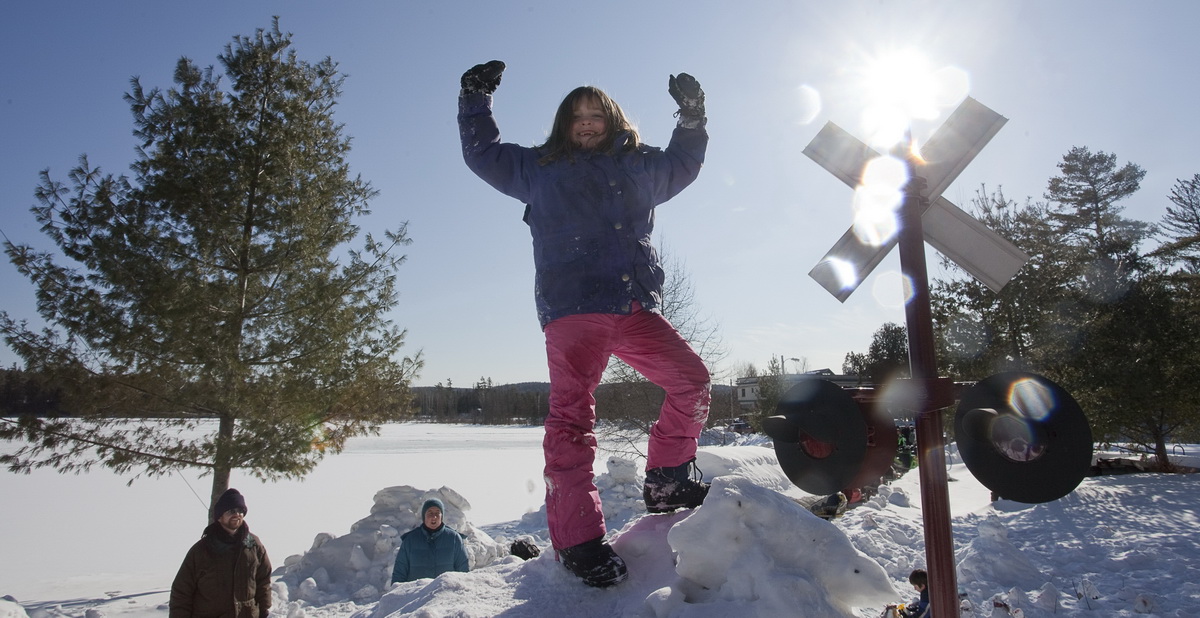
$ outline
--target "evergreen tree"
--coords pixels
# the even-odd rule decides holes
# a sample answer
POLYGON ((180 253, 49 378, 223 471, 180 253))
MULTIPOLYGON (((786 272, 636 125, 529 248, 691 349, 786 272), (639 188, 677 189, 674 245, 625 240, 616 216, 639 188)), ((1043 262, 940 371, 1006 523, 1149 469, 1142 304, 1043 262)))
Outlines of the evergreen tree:
POLYGON ((1115 299, 1124 291, 1129 275, 1140 266, 1139 244, 1153 233, 1152 225, 1122 217, 1123 206, 1119 204, 1138 190, 1146 171, 1132 163, 1117 167, 1116 155, 1102 152, 1092 153, 1087 147, 1073 147, 1058 165, 1061 174, 1050 179, 1045 197, 1049 202, 1048 213, 1060 241, 1080 248, 1088 259, 1079 282, 1090 303, 1101 303, 1115 299))
POLYGON ((1026 252, 1030 259, 999 292, 994 292, 947 258, 941 257, 941 267, 959 276, 932 281, 931 301, 939 350, 938 357, 941 374, 964 380, 979 379, 1000 371, 1031 370, 1044 362, 1044 344, 1048 339, 1065 336, 1069 331, 1061 328, 1072 304, 1067 299, 1071 286, 1078 275, 1077 268, 1083 261, 1081 250, 1063 242, 1051 222, 1046 204, 1027 202, 1022 206, 1007 198, 1001 189, 991 193, 982 185, 971 202, 973 213, 981 222, 1026 252))
POLYGON ((1161 273, 1147 273, 1137 278, 1122 297, 1099 312, 1097 321, 1087 329, 1078 369, 1086 379, 1084 386, 1072 392, 1089 414, 1095 434, 1106 440, 1131 442, 1154 454, 1162 469, 1170 469, 1167 442, 1200 432, 1200 418, 1193 393, 1195 376, 1200 368, 1200 321, 1195 319, 1194 304, 1180 297, 1170 278, 1161 273))
POLYGON ((848 352, 844 358, 842 366, 842 373, 845 375, 854 375, 858 377, 858 384, 861 386, 864 380, 869 377, 869 362, 866 354, 858 352, 848 352))
POLYGON ((1167 211, 1161 223, 1160 229, 1168 240, 1155 254, 1169 261, 1177 261, 1181 267, 1179 273, 1186 276, 1200 276, 1200 173, 1187 180, 1177 180, 1168 197, 1171 204, 1167 206, 1167 211))
POLYGON ((758 397, 756 408, 751 412, 749 420, 756 433, 762 431, 762 424, 765 418, 775 415, 779 404, 784 398, 790 385, 785 378, 783 358, 772 356, 765 371, 757 377, 758 397))
MULTIPOLYGON (((1194 406, 1187 395, 1198 366, 1200 323, 1196 321, 1196 295, 1188 280, 1169 276, 1148 259, 1140 247, 1154 230, 1149 224, 1122 218, 1120 204, 1137 190, 1144 172, 1133 163, 1118 167, 1115 156, 1077 147, 1063 157, 1060 176, 1050 179, 1045 204, 1028 204, 1021 210, 998 193, 988 198, 982 190, 975 204, 981 220, 1026 251, 1032 258, 1003 290, 993 294, 975 281, 964 278, 935 282, 933 306, 943 359, 955 377, 980 378, 997 371, 1023 369, 1044 374, 1063 385, 1083 405, 1098 439, 1139 443, 1166 463, 1166 443, 1173 438, 1196 435, 1198 430, 1194 406)), ((1186 210, 1176 211, 1176 240, 1186 237, 1186 210)), ((1186 203, 1187 185, 1182 182, 1173 196, 1186 203)))
POLYGON ((1141 244, 1155 232, 1151 225, 1122 217, 1123 202, 1137 191, 1145 171, 1133 163, 1117 166, 1116 155, 1102 152, 1092 153, 1087 147, 1074 147, 1059 162, 1060 175, 1050 179, 1047 186, 1048 212, 1055 236, 1075 251, 1067 293, 1048 328, 1042 330, 1043 370, 1078 396, 1089 389, 1098 387, 1095 376, 1090 375, 1087 342, 1096 336, 1090 330, 1106 322, 1105 313, 1114 310, 1120 300, 1151 266, 1141 253, 1141 244))
POLYGON ((906 327, 890 322, 882 325, 875 331, 866 353, 850 352, 845 356, 842 369, 844 374, 857 373, 860 384, 866 380, 875 385, 883 385, 891 379, 909 377, 909 363, 907 333, 906 327))
POLYGON ((1190 181, 1178 181, 1168 197, 1173 206, 1169 206, 1161 228, 1168 240, 1149 254, 1162 260, 1157 266, 1138 254, 1125 278, 1121 296, 1096 308, 1079 347, 1078 361, 1072 365, 1082 386, 1078 398, 1089 405, 1098 434, 1110 440, 1130 441, 1153 453, 1162 469, 1169 469, 1167 442, 1193 439, 1200 431, 1200 422, 1192 393, 1195 376, 1200 369, 1200 321, 1195 319, 1200 306, 1195 267, 1200 226, 1199 175, 1190 181))
POLYGON ((0 425, 0 437, 27 442, 1 459, 13 472, 51 465, 63 473, 101 464, 121 473, 167 474, 181 467, 202 468, 213 475, 212 500, 227 488, 231 470, 241 468, 260 478, 299 477, 313 468, 325 452, 339 452, 348 437, 375 431, 379 423, 407 416, 410 405, 408 385, 422 364, 420 357, 396 358, 406 334, 384 316, 396 306, 395 271, 404 259, 397 249, 409 242, 404 229, 365 236, 361 250, 347 247, 360 235, 353 219, 366 214, 375 189, 351 173, 345 159, 351 143, 332 115, 344 81, 332 59, 311 63, 299 60, 276 20, 271 29, 233 38, 219 58, 226 80, 184 57, 176 65, 173 88, 145 90, 135 77, 127 94, 140 144, 130 178, 106 175, 82 158, 66 187, 43 170, 33 213, 66 260, 23 244, 5 243, 10 260, 36 286, 39 312, 49 326, 40 331, 0 313, 0 328, 26 367, 62 392, 59 407, 74 419, 22 417, 0 425))
POLYGON ((906 327, 890 322, 882 325, 875 332, 867 353, 868 370, 872 380, 876 384, 884 384, 893 379, 900 378, 906 378, 910 376, 907 331, 906 327))

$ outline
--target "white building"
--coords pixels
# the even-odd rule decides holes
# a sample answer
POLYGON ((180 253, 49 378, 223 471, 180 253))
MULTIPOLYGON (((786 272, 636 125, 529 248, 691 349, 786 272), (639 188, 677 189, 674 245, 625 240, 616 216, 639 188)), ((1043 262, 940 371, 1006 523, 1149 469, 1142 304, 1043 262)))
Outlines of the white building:
MULTIPOLYGON (((843 388, 851 388, 861 386, 859 376, 835 374, 832 370, 826 368, 798 374, 785 374, 781 377, 784 383, 784 392, 792 385, 802 380, 817 378, 832 382, 843 388)), ((747 409, 755 407, 759 400, 759 376, 738 378, 735 382, 735 393, 740 408, 747 409)))

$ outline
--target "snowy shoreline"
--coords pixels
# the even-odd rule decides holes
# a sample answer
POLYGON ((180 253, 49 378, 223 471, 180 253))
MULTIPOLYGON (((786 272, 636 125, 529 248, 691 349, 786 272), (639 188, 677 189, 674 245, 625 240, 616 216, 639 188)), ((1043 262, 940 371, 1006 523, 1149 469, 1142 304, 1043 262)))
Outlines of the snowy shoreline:
MULTIPOLYGON (((604 455, 596 465, 616 546, 631 559, 631 581, 610 592, 593 591, 570 579, 548 552, 527 564, 509 556, 471 573, 400 585, 378 599, 314 604, 297 601, 296 589, 271 612, 282 616, 382 618, 397 612, 468 616, 533 615, 555 604, 577 606, 580 615, 724 615, 769 616, 781 608, 831 603, 836 580, 821 579, 820 552, 781 553, 779 539, 808 536, 825 544, 841 539, 883 570, 897 602, 911 600, 906 572, 924 563, 917 475, 911 473, 832 524, 794 512, 770 496, 795 495, 766 447, 704 447, 700 466, 724 493, 757 505, 742 514, 720 497, 691 513, 649 517, 636 511, 636 500, 615 497, 633 492, 640 464, 609 475, 604 455), (729 531, 760 530, 731 547, 729 531), (718 563, 715 556, 757 555, 758 559, 718 563), (789 592, 768 594, 766 588, 781 587, 789 592)), ((1143 610, 1161 616, 1200 616, 1200 558, 1196 558, 1196 513, 1200 513, 1194 475, 1142 474, 1088 478, 1066 498, 1040 506, 990 500, 990 494, 960 465, 954 465, 950 491, 959 585, 976 607, 971 616, 991 616, 993 598, 1021 608, 1025 616, 1132 615, 1143 610)), ((208 479, 139 479, 130 486, 105 470, 77 476, 38 471, 31 475, 6 474, 0 482, 1 512, 10 524, 0 538, 0 595, 11 595, 36 617, 82 616, 88 609, 131 618, 165 615, 166 591, 185 549, 197 537, 203 521, 193 490, 206 494, 208 479)), ((340 537, 371 511, 373 498, 382 488, 409 485, 423 492, 448 488, 470 502, 464 519, 486 534, 502 541, 527 533, 544 542, 544 519, 537 519, 542 502, 540 428, 404 424, 386 427, 380 437, 356 439, 342 455, 330 457, 305 481, 268 485, 242 478, 233 483, 247 495, 250 527, 261 536, 280 572, 289 556, 307 552, 318 532, 340 537)), ((831 607, 826 615, 877 616, 882 603, 879 590, 855 609, 831 607)))

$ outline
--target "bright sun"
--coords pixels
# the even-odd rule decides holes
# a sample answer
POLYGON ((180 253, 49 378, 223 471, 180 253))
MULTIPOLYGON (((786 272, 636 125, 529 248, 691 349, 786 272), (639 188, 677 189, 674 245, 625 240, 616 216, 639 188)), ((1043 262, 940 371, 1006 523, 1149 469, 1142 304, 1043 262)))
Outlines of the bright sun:
POLYGON ((872 146, 887 148, 901 142, 913 120, 933 120, 944 110, 958 104, 969 90, 969 77, 966 72, 955 67, 933 68, 927 57, 917 50, 907 49, 878 55, 866 63, 861 74, 861 89, 866 103, 863 114, 864 129, 872 146))
MULTIPOLYGON (((921 52, 909 49, 880 55, 866 62, 862 70, 859 88, 864 101, 863 128, 871 146, 886 151, 910 139, 909 132, 914 120, 935 120, 944 109, 957 105, 968 91, 969 79, 963 70, 951 67, 933 70, 929 61, 921 52)), ((909 178, 908 167, 904 162, 889 156, 882 156, 869 161, 855 192, 853 231, 861 242, 879 247, 891 241, 899 229, 898 212, 903 196, 903 189, 909 178)))

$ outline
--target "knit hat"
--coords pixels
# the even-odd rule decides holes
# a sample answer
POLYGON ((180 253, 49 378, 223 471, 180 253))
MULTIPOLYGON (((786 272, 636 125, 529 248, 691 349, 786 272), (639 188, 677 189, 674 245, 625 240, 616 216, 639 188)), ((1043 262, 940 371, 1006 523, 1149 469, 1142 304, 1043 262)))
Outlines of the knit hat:
POLYGON ((421 517, 423 521, 427 512, 432 507, 437 507, 444 517, 445 511, 443 502, 437 498, 430 498, 424 502, 421 511, 421 517))
POLYGON ((248 512, 245 500, 238 490, 231 488, 225 491, 217 501, 213 508, 213 520, 219 519, 226 512, 233 509, 238 509, 244 514, 248 512))

